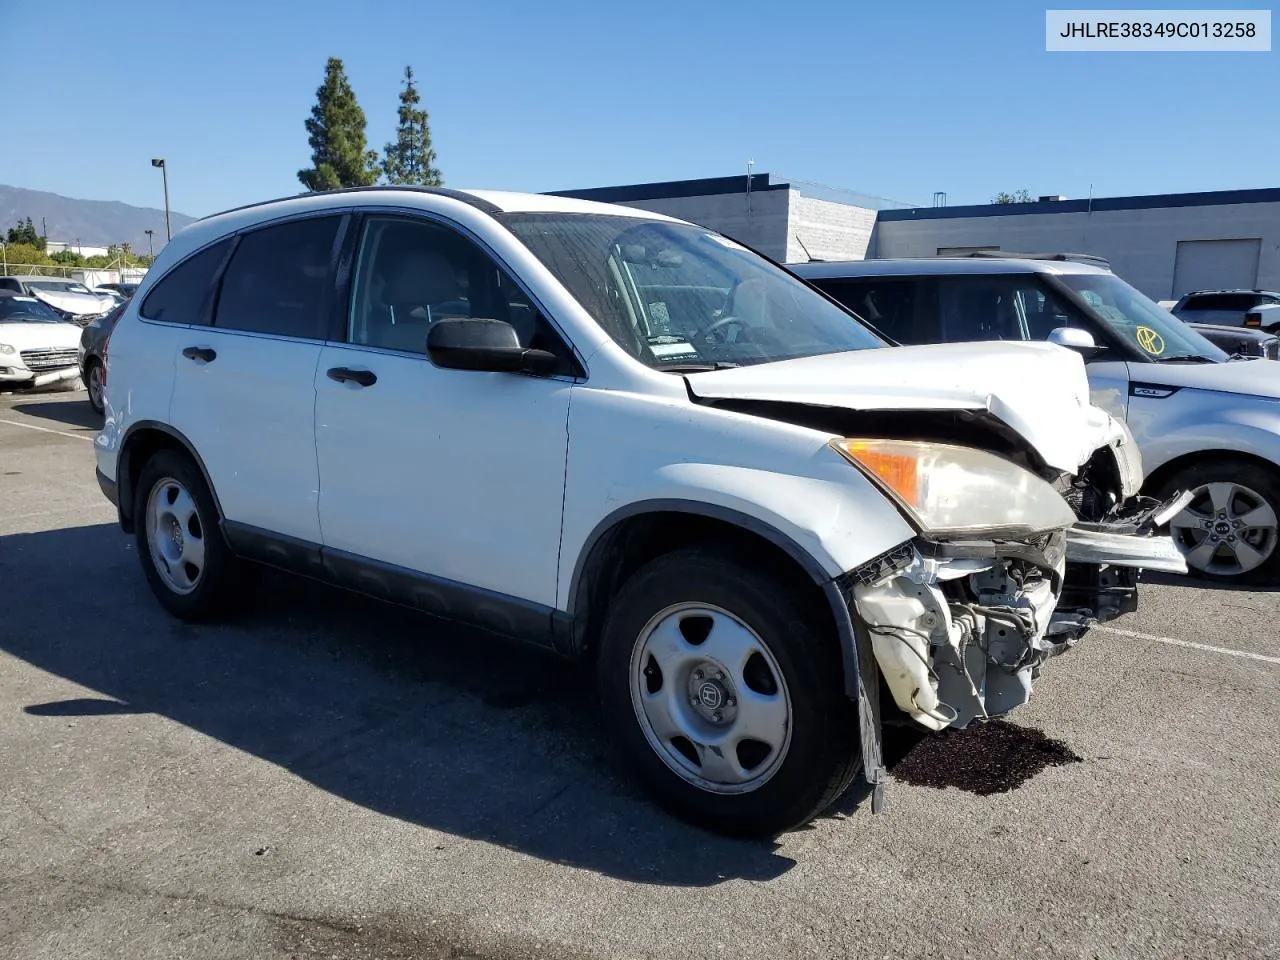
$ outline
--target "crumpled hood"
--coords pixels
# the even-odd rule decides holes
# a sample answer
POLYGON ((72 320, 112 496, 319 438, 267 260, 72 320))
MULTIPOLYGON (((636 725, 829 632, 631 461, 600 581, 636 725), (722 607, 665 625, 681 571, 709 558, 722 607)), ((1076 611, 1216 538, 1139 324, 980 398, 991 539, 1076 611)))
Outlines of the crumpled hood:
POLYGON ((70 292, 38 290, 32 287, 32 295, 53 307, 77 315, 95 315, 103 313, 110 309, 113 302, 111 298, 70 292))
POLYGON ((1053 467, 1073 473, 1112 435, 1112 417, 1090 403, 1089 383, 1081 356, 1055 344, 1032 342, 982 342, 894 347, 847 352, 685 375, 694 396, 702 398, 789 402, 859 410, 984 410, 1014 429, 1053 467))
POLYGON ((1195 388, 1235 394, 1256 396, 1271 399, 1280 399, 1280 363, 1260 358, 1217 363, 1128 363, 1131 383, 1187 388, 1195 388))
MULTIPOLYGON (((0 343, 11 346, 20 351, 34 349, 68 349, 77 348, 83 331, 78 325, 68 322, 0 322, 0 343)), ((0 355, 0 365, 4 356, 0 355)))

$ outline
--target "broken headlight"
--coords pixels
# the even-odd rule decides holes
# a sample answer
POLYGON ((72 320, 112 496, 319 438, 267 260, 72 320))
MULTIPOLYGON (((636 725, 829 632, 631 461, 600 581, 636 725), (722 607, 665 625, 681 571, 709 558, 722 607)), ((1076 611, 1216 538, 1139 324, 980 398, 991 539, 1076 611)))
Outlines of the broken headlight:
POLYGON ((1062 496, 1048 483, 1028 471, 992 453, 968 447, 929 442, 882 439, 844 439, 832 441, 831 446, 886 492, 921 532, 937 535, 998 532, 1013 536, 1071 527, 1077 518, 1062 496))

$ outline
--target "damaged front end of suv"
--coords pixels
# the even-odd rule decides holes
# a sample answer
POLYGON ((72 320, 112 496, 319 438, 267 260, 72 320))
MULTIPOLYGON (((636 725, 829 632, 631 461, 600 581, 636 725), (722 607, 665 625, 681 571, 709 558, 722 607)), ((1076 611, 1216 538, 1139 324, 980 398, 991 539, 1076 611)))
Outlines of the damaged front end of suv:
POLYGON ((1138 569, 1185 572, 1185 563, 1170 538, 1155 536, 1156 529, 1181 507, 1181 498, 1164 504, 1134 498, 1142 471, 1126 429, 1116 423, 1111 437, 1075 475, 1042 470, 1043 476, 987 450, 915 440, 839 440, 831 445, 881 487, 920 532, 918 537, 844 577, 842 591, 867 635, 874 660, 899 711, 926 729, 963 728, 974 720, 998 716, 1026 703, 1045 662, 1073 646, 1090 627, 1136 609, 1138 569))

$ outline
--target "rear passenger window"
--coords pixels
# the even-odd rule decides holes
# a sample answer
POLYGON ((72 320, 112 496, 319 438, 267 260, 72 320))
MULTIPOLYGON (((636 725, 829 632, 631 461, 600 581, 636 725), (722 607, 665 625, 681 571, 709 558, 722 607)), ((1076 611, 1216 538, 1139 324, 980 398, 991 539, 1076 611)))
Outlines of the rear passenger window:
POLYGON ((1254 296, 1247 294, 1207 294, 1189 298, 1183 310, 1212 311, 1246 311, 1254 305, 1254 296))
POLYGON ((839 302, 857 314, 886 336, 900 343, 909 344, 933 342, 937 336, 936 305, 932 301, 933 284, 926 280, 875 280, 818 280, 814 283, 839 302))
POLYGON ((146 319, 176 323, 189 324, 206 322, 204 312, 216 273, 223 262, 231 243, 230 237, 204 249, 181 263, 162 278, 146 297, 141 306, 140 315, 146 319))
POLYGON ((308 339, 325 339, 327 305, 333 284, 331 266, 335 242, 342 216, 304 218, 242 235, 223 277, 213 324, 220 328, 308 339))

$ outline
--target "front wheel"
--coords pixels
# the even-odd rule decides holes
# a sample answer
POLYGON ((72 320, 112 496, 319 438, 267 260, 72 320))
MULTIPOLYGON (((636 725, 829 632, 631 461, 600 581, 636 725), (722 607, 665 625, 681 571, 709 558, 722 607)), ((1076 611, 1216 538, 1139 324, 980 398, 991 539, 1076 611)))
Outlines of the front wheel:
POLYGON ((1270 583, 1280 580, 1280 475, 1257 464, 1236 459, 1194 464, 1178 472, 1165 486, 1166 495, 1190 489, 1195 499, 1169 522, 1170 532, 1193 574, 1208 579, 1246 583, 1270 583))
POLYGON ((784 581, 760 575, 720 551, 685 549, 655 559, 635 573, 619 591, 605 623, 599 661, 599 679, 606 724, 632 769, 660 803, 684 819, 721 833, 743 836, 772 835, 805 823, 832 803, 848 785, 861 764, 856 708, 844 695, 837 639, 808 594, 784 581))

